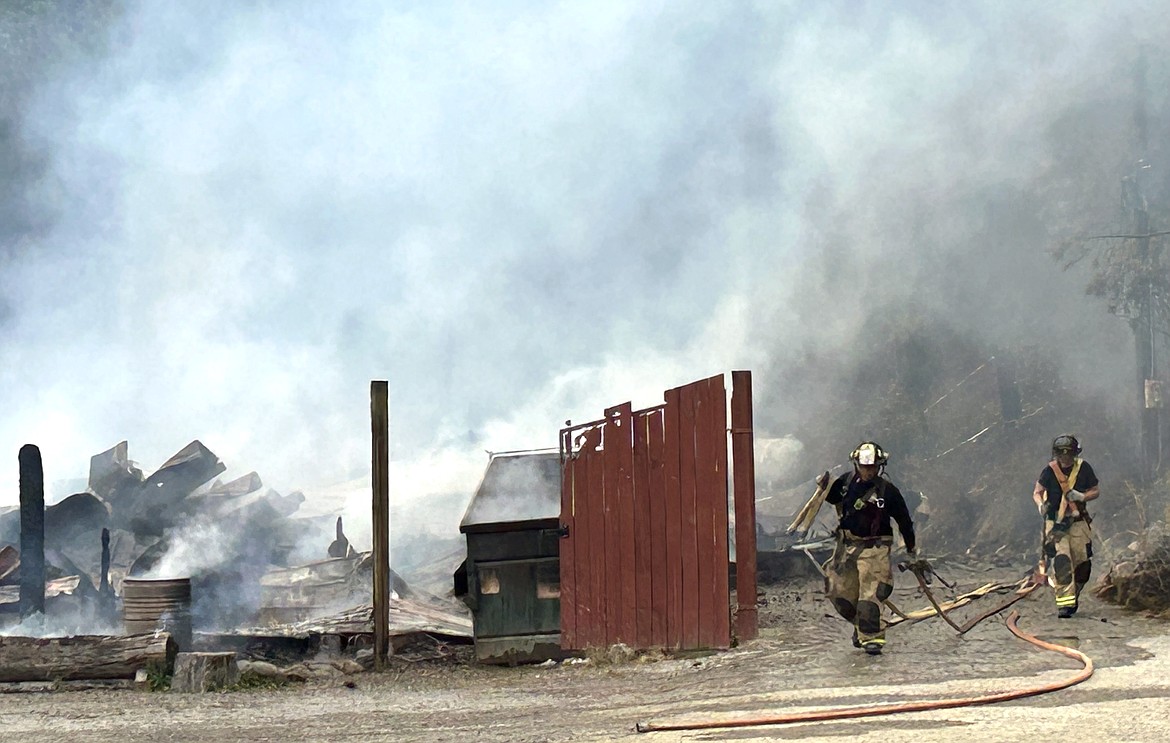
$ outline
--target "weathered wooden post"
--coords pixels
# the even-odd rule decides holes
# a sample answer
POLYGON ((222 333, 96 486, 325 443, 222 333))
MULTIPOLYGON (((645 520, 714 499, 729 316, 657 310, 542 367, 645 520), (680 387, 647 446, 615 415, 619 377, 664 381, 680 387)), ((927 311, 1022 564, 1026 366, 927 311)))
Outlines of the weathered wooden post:
POLYGON ((372 468, 372 497, 373 575, 373 605, 375 670, 384 670, 388 649, 389 601, 389 516, 388 491, 388 383, 384 381, 371 381, 372 468))
POLYGON ((751 371, 732 371, 733 390, 731 404, 731 419, 736 556, 736 584, 737 608, 736 635, 740 642, 756 639, 758 632, 756 531, 753 417, 751 371))
POLYGON ((19 450, 20 554, 20 586, 19 593, 20 615, 22 620, 36 613, 44 614, 45 598, 44 524, 44 497, 42 460, 38 447, 27 443, 19 450))

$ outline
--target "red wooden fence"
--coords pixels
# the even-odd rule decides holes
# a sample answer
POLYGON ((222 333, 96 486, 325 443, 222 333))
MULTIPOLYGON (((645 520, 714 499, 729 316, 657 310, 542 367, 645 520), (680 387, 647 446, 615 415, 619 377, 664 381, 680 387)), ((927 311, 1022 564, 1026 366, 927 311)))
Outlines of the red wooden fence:
MULTIPOLYGON (((727 400, 723 374, 665 391, 665 405, 634 412, 629 402, 606 410, 604 419, 562 430, 562 523, 568 533, 560 547, 562 647, 572 650, 623 643, 636 648, 663 647, 673 649, 727 648, 731 640, 729 588, 727 400)), ((737 528, 738 590, 752 607, 738 624, 738 632, 745 640, 755 636, 754 470, 751 464, 750 372, 734 372, 733 432, 744 433, 742 409, 747 400, 746 438, 737 438, 736 455, 749 462, 736 473, 737 521, 746 521, 751 528, 737 528), (738 535, 750 531, 750 545, 738 535)))

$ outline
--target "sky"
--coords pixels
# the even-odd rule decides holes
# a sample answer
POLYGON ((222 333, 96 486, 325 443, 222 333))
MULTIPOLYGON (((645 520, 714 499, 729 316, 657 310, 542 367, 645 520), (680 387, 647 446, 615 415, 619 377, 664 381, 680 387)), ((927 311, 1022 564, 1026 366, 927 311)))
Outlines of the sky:
MULTIPOLYGON (((358 1, 334 9, 315 2, 131 3, 112 25, 105 54, 56 71, 39 86, 20 115, 22 145, 47 157, 47 171, 24 184, 21 198, 50 225, 10 245, 2 272, 0 449, 13 453, 0 505, 16 503, 16 453, 24 442, 40 446, 48 482, 86 477, 89 457, 123 440, 147 474, 195 438, 220 456, 232 477, 256 470, 269 488, 344 499, 359 514, 367 508, 370 453, 369 382, 390 382, 391 499, 405 504, 475 488, 491 451, 554 447, 564 420, 597 420, 605 407, 632 399, 636 408, 661 403, 662 390, 731 369, 754 369, 758 411, 802 403, 768 382, 779 359, 810 342, 855 349, 860 318, 893 305, 939 314, 961 331, 1007 343, 1043 343, 1054 326, 1071 322, 1102 354, 1091 362, 1053 341, 1080 385, 1114 390, 1133 354, 1122 323, 1082 298, 1084 276, 1060 272, 1044 248, 1066 226, 1114 228, 1116 183, 1132 164, 1130 70, 1137 47, 1165 35, 1168 12, 1152 1, 1092 10, 1063 3, 564 2, 388 3, 358 1)), ((769 429, 765 411, 760 437, 799 437, 799 432, 769 429)))

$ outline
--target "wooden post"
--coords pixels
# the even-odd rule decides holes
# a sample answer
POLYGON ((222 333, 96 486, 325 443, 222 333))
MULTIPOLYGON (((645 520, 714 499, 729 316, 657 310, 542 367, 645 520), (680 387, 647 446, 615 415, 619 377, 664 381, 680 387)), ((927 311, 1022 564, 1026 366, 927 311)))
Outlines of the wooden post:
POLYGON ((38 447, 27 443, 19 451, 20 553, 20 575, 19 600, 20 615, 22 619, 37 613, 43 614, 45 605, 44 513, 45 515, 42 460, 38 447))
POLYGON ((386 381, 371 381, 371 389, 373 525, 373 605, 375 670, 383 671, 388 651, 389 605, 389 516, 388 493, 388 440, 389 436, 388 401, 388 385, 386 381))
POLYGON ((734 469, 733 480, 735 521, 737 610, 736 635, 740 642, 756 639, 758 632, 756 534, 753 421, 751 371, 732 371, 733 390, 731 404, 731 421, 733 464, 734 469))

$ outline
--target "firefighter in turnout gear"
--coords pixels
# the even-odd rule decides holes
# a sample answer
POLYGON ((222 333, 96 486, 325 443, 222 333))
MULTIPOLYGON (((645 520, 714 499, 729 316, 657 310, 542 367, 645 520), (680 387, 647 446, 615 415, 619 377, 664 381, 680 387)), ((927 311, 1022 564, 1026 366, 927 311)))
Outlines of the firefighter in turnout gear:
POLYGON ((1058 617, 1071 618, 1077 611, 1079 594, 1089 580, 1091 573, 1092 544, 1091 521, 1086 504, 1099 496, 1098 478, 1090 464, 1080 458, 1081 446, 1075 436, 1064 434, 1055 438, 1052 445, 1052 459, 1041 473, 1034 487, 1033 499, 1044 521, 1043 546, 1049 581, 1053 585, 1058 617))
POLYGON ((911 517, 901 491, 884 477, 884 468, 889 456, 876 442, 867 441, 860 444, 850 455, 855 470, 835 479, 825 499, 836 507, 840 521, 836 534, 836 545, 833 555, 825 565, 826 592, 837 612, 854 626, 852 643, 872 655, 880 654, 885 643, 885 633, 880 606, 892 594, 891 548, 893 541, 891 518, 897 525, 909 555, 916 556, 916 540, 911 517))

